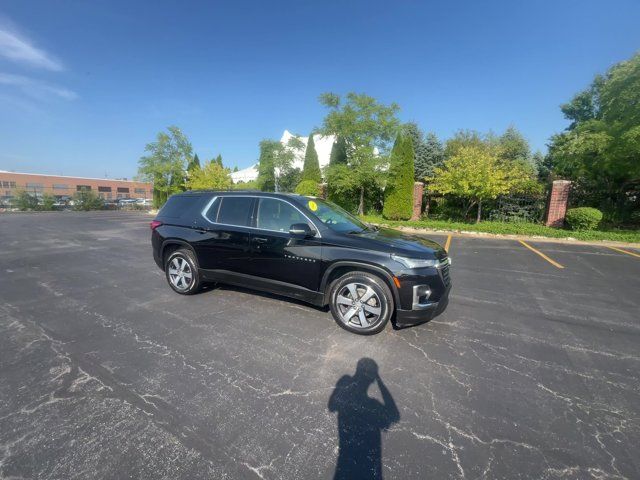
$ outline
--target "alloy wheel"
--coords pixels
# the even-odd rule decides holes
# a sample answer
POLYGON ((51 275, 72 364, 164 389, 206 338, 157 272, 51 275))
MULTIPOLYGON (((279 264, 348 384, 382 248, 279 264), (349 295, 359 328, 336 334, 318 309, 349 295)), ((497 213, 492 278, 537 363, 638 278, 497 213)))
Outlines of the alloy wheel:
POLYGON ((335 303, 342 322, 346 325, 357 328, 369 328, 374 325, 379 321, 382 310, 382 304, 379 296, 371 286, 360 283, 349 283, 340 289, 336 297, 335 303))
POLYGON ((181 291, 187 291, 193 282, 193 273, 191 267, 187 261, 187 260, 180 256, 176 256, 170 261, 168 269, 169 277, 172 284, 175 288, 181 291))

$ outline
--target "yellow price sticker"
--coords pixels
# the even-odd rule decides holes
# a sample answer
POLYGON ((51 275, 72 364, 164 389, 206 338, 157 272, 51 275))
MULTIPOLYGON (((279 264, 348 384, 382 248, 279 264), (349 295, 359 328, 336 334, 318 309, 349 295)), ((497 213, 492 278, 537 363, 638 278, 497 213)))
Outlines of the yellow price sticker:
POLYGON ((315 201, 310 200, 308 203, 308 206, 311 211, 317 211, 318 207, 315 201))

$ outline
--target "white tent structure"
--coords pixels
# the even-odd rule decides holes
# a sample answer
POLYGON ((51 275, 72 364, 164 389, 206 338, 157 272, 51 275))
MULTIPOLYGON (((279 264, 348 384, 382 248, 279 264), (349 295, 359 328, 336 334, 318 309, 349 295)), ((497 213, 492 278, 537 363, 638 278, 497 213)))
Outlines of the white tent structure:
MULTIPOLYGON (((334 135, 324 136, 316 133, 313 138, 321 169, 329 163, 331 151, 335 139, 334 135)), ((305 151, 308 140, 308 136, 300 136, 294 135, 286 129, 279 141, 286 146, 291 138, 297 138, 305 145, 305 149, 297 152, 293 163, 293 167, 302 170, 304 163, 305 151)), ((257 179, 258 175, 258 163, 252 166, 231 174, 231 178, 234 183, 245 182, 251 181, 257 179)))

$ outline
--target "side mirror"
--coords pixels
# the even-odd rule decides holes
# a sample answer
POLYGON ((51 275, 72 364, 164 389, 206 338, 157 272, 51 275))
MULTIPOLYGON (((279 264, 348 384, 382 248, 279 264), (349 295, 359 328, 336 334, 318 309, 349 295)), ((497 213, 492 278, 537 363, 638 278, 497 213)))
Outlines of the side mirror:
POLYGON ((302 236, 306 238, 315 236, 315 230, 310 227, 307 223, 297 223, 291 225, 289 231, 290 234, 298 236, 302 236))

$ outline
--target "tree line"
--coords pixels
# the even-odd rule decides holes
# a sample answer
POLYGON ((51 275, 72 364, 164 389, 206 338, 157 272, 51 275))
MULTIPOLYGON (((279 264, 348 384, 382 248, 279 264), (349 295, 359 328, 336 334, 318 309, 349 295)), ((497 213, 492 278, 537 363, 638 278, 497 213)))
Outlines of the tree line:
MULTIPOLYGON (((399 107, 396 103, 384 104, 365 94, 349 93, 344 96, 325 92, 318 99, 327 110, 322 122, 309 136, 306 145, 295 135, 285 144, 268 138, 259 143, 258 180, 238 187, 314 195, 320 194, 320 184, 325 183, 329 199, 356 213, 375 211, 390 219, 402 221, 411 217, 414 181, 425 183, 424 214, 450 218, 482 220, 486 207, 495 208, 497 199, 516 196, 543 199, 550 181, 557 178, 570 179, 574 185, 572 201, 575 205, 601 208, 609 222, 627 223, 640 220, 640 54, 616 65, 603 75, 597 75, 589 87, 560 108, 570 123, 566 130, 551 137, 547 155, 532 151, 525 137, 512 125, 501 134, 461 130, 445 141, 440 140, 434 132, 423 132, 415 122, 403 123, 398 118, 399 107), (334 137, 329 164, 321 170, 314 144, 314 134, 334 137), (303 169, 294 168, 294 160, 304 155, 303 169)), ((176 127, 171 127, 146 147, 148 154, 140 159, 140 175, 154 183, 154 200, 158 206, 171 194, 181 190, 202 188, 223 189, 232 188, 229 169, 224 166, 220 156, 201 165, 184 134, 176 127)))

